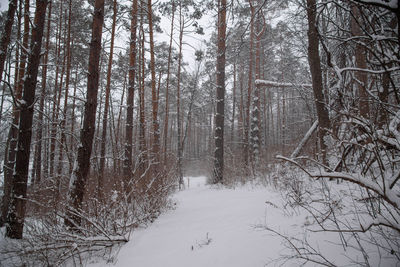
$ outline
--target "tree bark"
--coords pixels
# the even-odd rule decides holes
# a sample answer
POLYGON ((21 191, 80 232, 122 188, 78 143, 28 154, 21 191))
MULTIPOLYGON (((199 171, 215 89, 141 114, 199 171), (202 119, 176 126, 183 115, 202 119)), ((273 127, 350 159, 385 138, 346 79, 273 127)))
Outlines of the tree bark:
POLYGON ((167 152, 168 148, 167 145, 168 135, 169 113, 169 95, 170 73, 171 60, 172 52, 172 45, 174 28, 175 8, 175 0, 172 0, 172 16, 171 21, 170 40, 168 53, 167 74, 166 80, 165 101, 165 111, 164 132, 163 142, 164 146, 163 148, 164 160, 164 164, 166 167, 167 161, 167 152))
MULTIPOLYGON (((368 78, 366 72, 359 71, 355 73, 356 79, 355 83, 357 88, 359 99, 359 112, 361 116, 367 119, 369 118, 369 100, 368 94, 366 89, 368 85, 368 78)), ((362 23, 357 19, 361 18, 360 9, 354 4, 351 9, 352 10, 351 23, 351 29, 353 37, 359 38, 363 35, 362 30, 359 23, 362 23)), ((356 68, 363 69, 367 69, 366 56, 367 52, 364 46, 357 41, 354 48, 355 58, 355 62, 356 68)))
POLYGON ((42 79, 41 84, 42 84, 40 100, 39 108, 38 125, 37 131, 36 140, 35 154, 34 159, 36 163, 35 174, 35 179, 32 183, 39 183, 42 178, 42 141, 43 131, 44 109, 45 99, 46 95, 47 75, 47 69, 49 50, 50 37, 51 23, 51 18, 52 2, 50 1, 48 10, 47 27, 46 38, 45 51, 43 63, 42 74, 42 79))
POLYGON ((179 183, 179 189, 182 189, 183 185, 183 176, 182 165, 183 149, 181 139, 182 139, 181 132, 182 128, 181 124, 180 105, 180 97, 181 75, 182 55, 183 37, 184 23, 185 23, 182 11, 182 4, 183 3, 179 2, 179 21, 180 29, 179 36, 179 47, 178 62, 177 85, 177 94, 176 98, 177 108, 176 106, 177 113, 176 117, 177 123, 177 160, 177 168, 179 183))
POLYGON ((6 19, 4 28, 0 42, 0 80, 2 80, 4 68, 4 66, 7 54, 8 46, 10 42, 11 36, 12 26, 14 22, 14 19, 17 7, 17 0, 9 0, 9 5, 6 19))
POLYGON ((61 139, 59 147, 59 153, 57 174, 56 183, 57 183, 56 190, 56 196, 58 201, 60 192, 61 178, 64 165, 63 160, 64 149, 69 157, 68 147, 66 144, 65 126, 67 118, 68 107, 69 89, 71 69, 71 32, 72 0, 69 0, 69 8, 67 32, 66 49, 66 56, 67 60, 66 73, 65 87, 64 100, 63 115, 62 119, 60 123, 60 127, 61 139))
POLYGON ((159 155, 160 149, 160 137, 158 117, 158 100, 156 86, 155 60, 154 50, 153 27, 152 0, 147 0, 147 11, 149 27, 150 57, 151 84, 152 92, 152 125, 153 131, 152 136, 153 134, 152 147, 152 154, 151 158, 153 166, 152 170, 156 172, 154 174, 158 171, 160 159, 159 155))
POLYGON ((321 150, 323 163, 326 164, 327 163, 326 156, 326 149, 327 147, 324 141, 324 138, 327 134, 327 130, 329 129, 330 125, 329 113, 325 105, 325 100, 323 92, 322 75, 320 59, 319 52, 319 42, 317 30, 316 19, 316 0, 307 0, 308 33, 308 58, 312 79, 312 83, 315 101, 318 120, 319 133, 320 143, 321 150))
POLYGON ((110 93, 112 68, 113 60, 114 42, 116 25, 117 7, 117 0, 113 0, 113 16, 111 36, 111 41, 110 48, 108 65, 107 72, 107 79, 105 91, 105 100, 103 117, 102 128, 102 132, 100 154, 100 162, 98 180, 98 186, 97 188, 99 200, 103 199, 104 175, 105 162, 106 142, 107 132, 108 116, 110 97, 110 93))
POLYGON ((225 90, 225 61, 226 17, 226 6, 227 8, 226 0, 220 0, 218 4, 218 22, 217 57, 217 64, 216 71, 217 69, 216 86, 216 96, 217 102, 216 106, 215 123, 215 147, 214 162, 213 183, 223 183, 224 159, 224 112, 225 90))
POLYGON ((136 48, 137 30, 138 21, 137 17, 138 9, 138 0, 133 0, 132 3, 131 17, 130 34, 130 42, 129 61, 128 86, 126 104, 127 105, 125 131, 124 168, 123 166, 125 189, 126 193, 131 192, 132 166, 132 160, 133 132, 133 115, 134 95, 134 91, 136 71, 136 48))
MULTIPOLYGON (((52 115, 51 121, 50 140, 49 166, 49 177, 53 179, 54 171, 54 165, 56 143, 58 122, 59 110, 60 100, 61 96, 59 91, 59 78, 60 70, 59 65, 61 65, 60 61, 61 53, 61 34, 62 30, 63 6, 64 1, 61 1, 60 4, 59 18, 59 22, 57 26, 56 41, 56 60, 55 58, 56 65, 53 102, 52 115)), ((64 69, 64 61, 62 64, 64 69)), ((61 75, 63 75, 63 71, 61 75)))
POLYGON ((32 35, 29 58, 27 69, 27 76, 24 80, 22 101, 20 103, 20 112, 16 159, 15 167, 13 177, 10 206, 7 218, 8 223, 6 229, 6 236, 15 239, 21 239, 23 234, 23 229, 24 225, 27 187, 28 172, 29 166, 30 151, 35 94, 40 57, 42 39, 46 12, 47 0, 37 0, 34 22, 34 26, 32 30, 32 35))
MULTIPOLYGON (((14 104, 13 109, 13 117, 11 125, 9 131, 7 141, 7 148, 5 151, 5 163, 3 167, 4 171, 4 190, 2 214, 3 221, 6 221, 11 199, 11 195, 13 171, 15 164, 16 150, 18 131, 17 127, 19 122, 20 110, 14 104)), ((22 96, 23 78, 25 76, 25 72, 27 56, 26 52, 21 52, 21 62, 19 63, 18 78, 15 82, 15 90, 14 94, 16 99, 20 100, 22 96)), ((29 46, 29 0, 25 0, 24 5, 24 24, 23 47, 22 51, 29 46)))
POLYGON ((250 139, 250 118, 251 112, 250 114, 251 100, 252 91, 253 71, 253 60, 254 32, 254 23, 255 9, 251 2, 253 0, 249 0, 250 8, 251 12, 250 33, 250 38, 249 59, 248 82, 248 90, 246 108, 246 116, 244 132, 244 156, 245 166, 248 166, 250 160, 250 150, 249 152, 250 147, 249 143, 250 139))
MULTIPOLYGON (((141 33, 142 37, 141 44, 141 83, 139 93, 139 170, 140 188, 144 190, 144 185, 146 180, 145 177, 146 171, 148 164, 147 152, 146 137, 146 130, 145 107, 145 63, 146 65, 145 58, 145 32, 143 28, 143 23, 141 23, 141 33)), ((141 21, 143 21, 143 17, 141 17, 141 21)), ((140 11, 143 11, 142 7, 140 11)))
POLYGON ((72 210, 68 210, 66 215, 65 224, 72 229, 76 229, 81 223, 81 217, 77 215, 74 211, 79 212, 81 211, 82 204, 87 178, 90 168, 90 158, 92 150, 93 140, 95 129, 95 120, 96 116, 97 100, 99 81, 99 66, 101 47, 102 32, 104 17, 104 0, 95 0, 94 7, 94 13, 92 27, 92 33, 88 69, 87 95, 85 106, 83 124, 80 134, 80 143, 78 146, 78 153, 73 172, 71 176, 70 186, 68 194, 68 202, 72 210))

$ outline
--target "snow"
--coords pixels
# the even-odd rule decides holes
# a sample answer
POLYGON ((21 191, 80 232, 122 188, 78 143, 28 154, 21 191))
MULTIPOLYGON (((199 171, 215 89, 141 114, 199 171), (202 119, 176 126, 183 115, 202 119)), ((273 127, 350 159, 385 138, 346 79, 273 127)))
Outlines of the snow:
POLYGON ((310 84, 302 84, 286 83, 282 83, 273 81, 257 79, 256 81, 255 79, 255 83, 257 86, 261 86, 278 87, 305 87, 312 88, 312 85, 310 84))
POLYGON ((398 8, 398 0, 359 0, 359 2, 367 4, 373 4, 380 5, 387 8, 392 9, 394 9, 393 10, 398 8))
POLYGON ((131 236, 131 241, 122 248, 115 262, 110 265, 105 263, 98 263, 88 266, 136 266, 147 267, 168 266, 181 267, 227 266, 231 267, 254 266, 263 266, 272 259, 278 257, 281 249, 280 244, 281 240, 265 231, 261 231, 256 226, 265 224, 266 220, 275 227, 288 225, 294 221, 289 220, 281 221, 273 218, 283 218, 279 216, 272 216, 268 210, 272 208, 265 203, 280 196, 276 193, 267 191, 265 187, 256 188, 248 186, 235 189, 225 189, 212 187, 205 185, 206 177, 191 177, 185 178, 188 189, 177 194, 174 199, 177 203, 177 208, 162 215, 148 228, 135 231, 131 236))
MULTIPOLYGON (((344 255, 338 233, 318 232, 311 233, 307 228, 313 219, 303 210, 297 208, 290 210, 284 208, 285 204, 280 191, 264 185, 254 184, 247 184, 233 189, 222 187, 206 185, 206 177, 185 177, 186 190, 176 193, 173 199, 176 208, 163 214, 153 223, 146 228, 139 228, 130 235, 130 241, 119 249, 116 255, 103 260, 91 259, 86 266, 99 267, 113 266, 122 267, 134 266, 147 267, 171 266, 178 267, 222 267, 265 266, 270 263, 274 266, 280 266, 286 255, 293 255, 292 251, 286 247, 282 238, 267 229, 271 229, 281 234, 298 238, 297 240, 307 240, 333 262, 339 266, 343 266, 351 261, 344 255)), ((283 266, 299 266, 302 262, 297 259, 287 263, 283 266)), ((352 247, 346 247, 347 252, 354 256, 352 247)), ((371 258, 376 258, 372 253, 371 258)))

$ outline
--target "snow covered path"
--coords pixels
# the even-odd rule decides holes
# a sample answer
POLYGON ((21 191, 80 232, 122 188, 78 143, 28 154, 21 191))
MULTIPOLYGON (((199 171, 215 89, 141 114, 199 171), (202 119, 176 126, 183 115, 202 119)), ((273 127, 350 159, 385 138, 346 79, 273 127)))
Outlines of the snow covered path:
MULTIPOLYGON (((145 229, 139 229, 132 234, 131 241, 122 247, 114 262, 110 264, 98 263, 91 266, 109 266, 168 267, 198 267, 227 266, 231 267, 256 266, 263 266, 273 258, 277 258, 282 247, 279 238, 270 235, 267 231, 259 230, 254 226, 258 224, 264 224, 268 218, 276 217, 272 212, 279 212, 267 205, 266 201, 273 201, 273 197, 280 197, 277 193, 270 192, 265 188, 252 188, 248 186, 235 189, 218 189, 205 185, 205 177, 189 177, 190 188, 176 194, 173 199, 177 202, 177 208, 162 215, 152 224, 145 229)), ((268 222, 269 226, 279 227, 286 222, 279 221, 274 224, 273 220, 268 222)))

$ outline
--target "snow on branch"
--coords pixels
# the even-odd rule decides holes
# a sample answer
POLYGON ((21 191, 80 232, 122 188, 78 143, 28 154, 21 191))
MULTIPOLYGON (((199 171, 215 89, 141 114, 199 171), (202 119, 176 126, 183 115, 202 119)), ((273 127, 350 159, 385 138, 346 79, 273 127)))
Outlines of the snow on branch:
POLYGON ((278 159, 281 159, 292 163, 301 169, 305 172, 311 177, 317 179, 341 179, 348 182, 359 185, 363 188, 370 190, 374 192, 384 199, 386 202, 390 204, 397 209, 400 209, 400 197, 396 195, 394 191, 390 189, 388 184, 386 182, 381 185, 377 183, 377 181, 371 179, 365 176, 356 173, 352 174, 341 172, 329 172, 321 170, 317 172, 310 172, 306 170, 306 169, 293 159, 288 158, 281 156, 277 156, 278 159))
POLYGON ((394 11, 399 8, 398 4, 398 0, 354 0, 357 2, 363 4, 367 4, 376 6, 388 9, 392 11, 394 11))
POLYGON ((277 87, 281 87, 285 88, 290 87, 305 87, 312 88, 312 85, 310 84, 301 84, 287 83, 283 83, 272 81, 258 79, 256 80, 255 81, 255 85, 258 86, 262 86, 277 87))
POLYGON ((317 128, 318 124, 318 120, 316 120, 304 136, 303 138, 291 155, 290 157, 293 158, 297 157, 304 146, 310 138, 313 133, 314 133, 317 128))

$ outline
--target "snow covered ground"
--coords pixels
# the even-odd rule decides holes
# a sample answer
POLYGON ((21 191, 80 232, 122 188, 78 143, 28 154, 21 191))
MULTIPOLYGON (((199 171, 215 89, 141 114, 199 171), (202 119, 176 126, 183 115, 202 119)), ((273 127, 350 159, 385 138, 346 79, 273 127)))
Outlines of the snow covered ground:
MULTIPOLYGON (((299 266, 300 262, 296 261, 284 262, 274 262, 284 254, 288 253, 280 238, 265 230, 265 225, 282 233, 303 238, 304 234, 304 222, 307 220, 305 214, 284 212, 282 206, 282 196, 268 187, 248 185, 232 189, 213 187, 205 184, 207 177, 187 177, 185 183, 189 182, 189 187, 175 195, 172 200, 176 203, 176 208, 163 214, 152 224, 146 228, 137 230, 133 232, 128 243, 122 246, 113 259, 106 262, 92 259, 88 266, 151 267, 214 267, 224 267, 264 266, 267 264, 283 266, 299 266)), ((342 266, 347 263, 341 246, 338 246, 338 235, 333 233, 320 233, 310 239, 315 244, 338 265, 342 266)))
MULTIPOLYGON (((263 224, 268 220, 268 207, 265 201, 279 195, 267 192, 265 188, 253 188, 247 187, 236 189, 227 189, 211 188, 205 184, 206 177, 188 177, 189 188, 176 194, 173 200, 177 202, 176 209, 163 214, 148 228, 135 231, 129 243, 122 247, 116 259, 112 265, 119 266, 139 266, 143 267, 172 266, 176 267, 199 266, 242 266, 264 266, 268 259, 278 256, 280 248, 278 237, 273 237, 264 231, 257 230, 256 225, 263 224)), ((90 266, 107 266, 107 264, 96 263, 90 266)))

